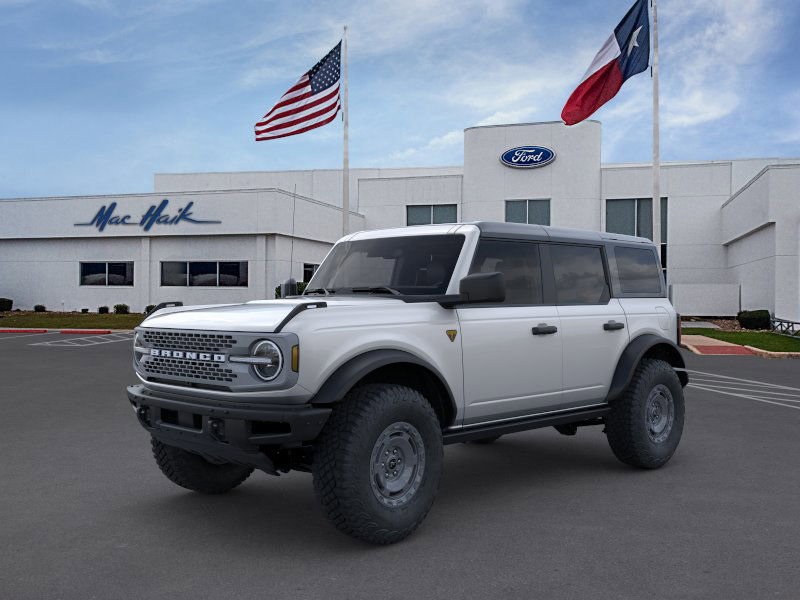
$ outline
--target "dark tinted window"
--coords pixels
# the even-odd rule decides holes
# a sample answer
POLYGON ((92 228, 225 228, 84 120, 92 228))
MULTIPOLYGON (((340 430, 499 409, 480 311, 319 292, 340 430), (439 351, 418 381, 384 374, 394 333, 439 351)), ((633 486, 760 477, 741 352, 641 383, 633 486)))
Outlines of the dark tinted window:
POLYGON ((557 300, 558 304, 598 304, 607 302, 609 294, 602 257, 601 249, 597 247, 561 245, 552 245, 550 249, 555 279, 557 300))
POLYGON ((621 289, 623 293, 642 293, 661 294, 660 272, 655 253, 651 249, 622 247, 616 247, 614 251, 621 289))
POLYGON ((161 286, 187 286, 187 262, 170 262, 161 262, 161 286))
POLYGON ((217 286, 217 262, 189 262, 189 286, 217 286))
POLYGON ((246 287, 248 284, 248 263, 245 261, 237 262, 219 262, 219 286, 237 286, 246 287))
POLYGON ((133 282, 134 262, 110 262, 108 265, 108 285, 132 286, 133 282))
POLYGON ((87 263, 80 263, 80 285, 106 285, 106 262, 89 262, 87 263))
POLYGON ((504 275, 506 290, 505 304, 542 304, 542 281, 538 245, 533 243, 492 240, 480 240, 471 270, 472 273, 500 272, 504 275))
POLYGON ((426 235, 358 240, 337 244, 319 268, 309 284, 308 290, 324 288, 335 293, 350 293, 355 287, 359 289, 388 287, 407 295, 425 295, 445 293, 465 238, 460 235, 426 235))

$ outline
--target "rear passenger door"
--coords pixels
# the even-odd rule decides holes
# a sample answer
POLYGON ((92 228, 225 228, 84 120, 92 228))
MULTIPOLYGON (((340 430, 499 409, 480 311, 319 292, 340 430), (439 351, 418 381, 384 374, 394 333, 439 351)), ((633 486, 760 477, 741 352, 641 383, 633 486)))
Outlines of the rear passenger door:
POLYGON ((483 305, 465 305, 458 307, 463 353, 465 412, 464 424, 504 419, 545 411, 560 403, 562 380, 562 355, 560 321, 555 306, 543 305, 543 285, 539 246, 536 242, 509 240, 481 239, 470 272, 501 272, 505 276, 506 302, 483 305))
POLYGON ((563 244, 548 244, 545 250, 551 271, 561 325, 563 350, 563 394, 562 399, 564 408, 580 406, 604 401, 619 359, 629 340, 625 314, 618 300, 611 297, 607 265, 603 247, 599 245, 563 244))

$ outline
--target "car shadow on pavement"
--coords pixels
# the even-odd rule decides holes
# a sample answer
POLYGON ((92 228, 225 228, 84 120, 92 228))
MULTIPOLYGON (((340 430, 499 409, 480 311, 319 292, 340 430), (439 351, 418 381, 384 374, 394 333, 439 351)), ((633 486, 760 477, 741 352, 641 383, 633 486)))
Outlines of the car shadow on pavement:
MULTIPOLYGON (((180 539, 184 545, 194 537, 201 543, 212 542, 237 553, 261 552, 265 545, 279 545, 286 553, 303 552, 310 547, 357 552, 371 546, 339 534, 326 520, 314 494, 310 474, 295 472, 276 478, 255 472, 242 486, 226 494, 215 496, 202 495, 176 488, 166 480, 123 508, 129 516, 138 515, 143 528, 159 539, 180 539)), ((464 444, 448 447, 445 452, 445 466, 439 493, 430 516, 418 535, 437 531, 438 526, 470 528, 470 520, 475 513, 485 512, 487 506, 513 505, 515 501, 524 502, 528 510, 541 512, 540 519, 548 519, 547 512, 559 508, 551 501, 555 490, 561 496, 565 485, 575 488, 591 486, 608 475, 632 470, 616 461, 603 436, 569 437, 529 434, 505 437, 491 445, 464 444), (551 498, 538 505, 539 492, 551 498), (446 523, 438 523, 438 516, 447 515, 446 523)))

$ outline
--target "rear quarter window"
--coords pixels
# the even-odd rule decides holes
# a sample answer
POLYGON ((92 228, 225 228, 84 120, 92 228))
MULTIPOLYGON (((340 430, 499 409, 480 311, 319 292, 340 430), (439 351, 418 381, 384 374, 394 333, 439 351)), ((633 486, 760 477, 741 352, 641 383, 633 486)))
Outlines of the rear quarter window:
POLYGON ((662 290, 661 283, 660 267, 655 252, 650 248, 615 247, 614 251, 620 288, 622 294, 644 294, 661 295, 662 290))

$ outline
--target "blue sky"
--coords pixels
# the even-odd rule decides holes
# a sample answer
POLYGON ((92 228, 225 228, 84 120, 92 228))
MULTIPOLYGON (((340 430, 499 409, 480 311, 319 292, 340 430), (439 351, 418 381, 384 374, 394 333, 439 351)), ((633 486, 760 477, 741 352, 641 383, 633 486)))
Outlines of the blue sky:
MULTIPOLYGON (((216 1, 212 0, 0 0, 0 198, 151 191, 154 172, 336 168, 341 166, 341 123, 299 136, 255 144, 251 126, 293 82, 339 40, 343 23, 350 24, 351 166, 417 166, 462 164, 462 129, 473 125, 558 119, 563 103, 632 0, 491 0, 216 1)), ((662 159, 671 160, 800 155, 800 3, 790 0, 659 0, 662 77, 662 159)), ((651 159, 650 78, 645 73, 627 81, 619 95, 594 116, 603 122, 603 162, 639 162, 651 159)))

